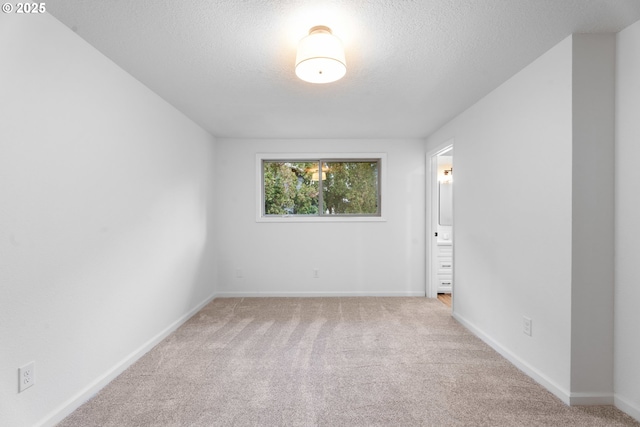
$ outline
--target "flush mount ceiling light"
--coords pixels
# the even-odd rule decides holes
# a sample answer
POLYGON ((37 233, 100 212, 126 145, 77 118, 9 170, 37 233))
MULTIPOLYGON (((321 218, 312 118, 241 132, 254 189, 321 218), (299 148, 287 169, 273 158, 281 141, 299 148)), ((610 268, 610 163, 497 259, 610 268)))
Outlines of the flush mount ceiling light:
POLYGON ((298 77, 303 80, 312 83, 328 83, 336 81, 342 78, 346 73, 346 62, 342 42, 337 37, 333 35, 331 29, 325 26, 314 26, 309 31, 309 35, 300 40, 297 51, 295 72, 298 77))

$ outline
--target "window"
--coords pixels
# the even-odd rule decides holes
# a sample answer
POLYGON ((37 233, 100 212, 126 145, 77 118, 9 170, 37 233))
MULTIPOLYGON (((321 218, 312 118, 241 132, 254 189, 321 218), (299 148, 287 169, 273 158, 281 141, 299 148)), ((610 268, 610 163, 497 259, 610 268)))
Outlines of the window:
POLYGON ((301 220, 380 220, 382 216, 381 200, 382 176, 382 156, 364 157, 324 157, 310 158, 305 155, 298 157, 258 156, 260 185, 259 221, 280 220, 294 221, 301 220))

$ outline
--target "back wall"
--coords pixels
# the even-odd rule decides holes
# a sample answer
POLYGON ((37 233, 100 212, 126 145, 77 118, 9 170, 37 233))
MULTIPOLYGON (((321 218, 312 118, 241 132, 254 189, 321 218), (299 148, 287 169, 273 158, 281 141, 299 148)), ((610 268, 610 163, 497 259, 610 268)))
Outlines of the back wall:
POLYGON ((246 296, 265 295, 272 296, 401 295, 425 295, 425 175, 424 140, 289 140, 217 139, 216 184, 217 203, 218 273, 217 296, 246 296), (386 222, 268 223, 256 222, 256 153, 339 153, 387 153, 387 192, 382 195, 386 222), (319 278, 313 278, 313 269, 319 269, 319 278))

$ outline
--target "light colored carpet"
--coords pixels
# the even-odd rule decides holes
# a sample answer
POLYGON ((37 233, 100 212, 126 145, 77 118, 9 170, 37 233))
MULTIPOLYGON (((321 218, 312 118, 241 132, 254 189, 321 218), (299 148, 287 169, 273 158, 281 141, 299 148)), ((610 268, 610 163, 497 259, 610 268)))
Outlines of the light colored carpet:
POLYGON ((568 407, 459 325, 440 301, 421 298, 232 298, 216 299, 61 423, 61 427, 83 426, 446 426, 639 426, 634 420, 612 407, 568 407))

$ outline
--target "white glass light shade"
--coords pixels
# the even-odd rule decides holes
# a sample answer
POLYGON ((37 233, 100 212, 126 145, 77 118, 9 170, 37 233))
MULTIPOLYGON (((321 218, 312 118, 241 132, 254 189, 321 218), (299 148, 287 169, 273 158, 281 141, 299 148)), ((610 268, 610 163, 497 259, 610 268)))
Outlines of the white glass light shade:
POLYGON ((443 175, 439 176, 439 178, 438 180, 443 183, 450 183, 453 181, 452 170, 445 170, 444 172, 443 170, 443 175))
POLYGON ((346 62, 342 43, 337 37, 333 35, 328 27, 322 26, 317 26, 310 29, 309 35, 305 37, 299 42, 296 59, 296 75, 303 80, 312 83, 328 83, 341 79, 346 73, 346 62))

